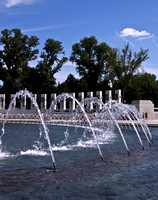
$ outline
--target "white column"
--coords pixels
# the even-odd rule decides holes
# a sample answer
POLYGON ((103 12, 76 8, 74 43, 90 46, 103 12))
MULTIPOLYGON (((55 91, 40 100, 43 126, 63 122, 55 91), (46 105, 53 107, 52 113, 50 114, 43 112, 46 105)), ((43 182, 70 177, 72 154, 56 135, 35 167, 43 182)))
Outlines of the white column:
POLYGON ((112 94, 111 90, 106 90, 105 93, 105 103, 110 102, 108 101, 112 100, 112 94))
MULTIPOLYGON (((56 93, 52 93, 51 96, 51 104, 56 98, 56 93)), ((58 109, 57 108, 57 105, 55 105, 51 108, 54 110, 58 109)))
POLYGON ((46 110, 47 108, 47 94, 41 94, 41 110, 46 110))
MULTIPOLYGON (((33 96, 36 102, 37 102, 37 94, 33 94, 33 96)), ((35 108, 35 107, 31 101, 31 110, 34 110, 35 108)))
MULTIPOLYGON (((75 109, 75 100, 70 98, 69 101, 69 112, 73 112, 75 109)), ((69 94, 73 97, 75 97, 75 93, 71 93, 69 94)))
MULTIPOLYGON (((16 107, 16 98, 14 102, 12 105, 12 109, 15 109, 16 107)), ((10 103, 11 103, 15 95, 16 94, 11 94, 11 98, 10 103)))
MULTIPOLYGON (((91 111, 93 108, 93 103, 90 103, 88 106, 88 107, 87 111, 90 112, 91 112, 91 111)), ((93 92, 87 92, 87 97, 89 98, 93 97, 93 92)))
POLYGON ((5 109, 5 94, 0 94, 0 109, 5 109))
POLYGON ((119 104, 120 102, 121 104, 121 90, 119 89, 117 90, 115 90, 115 98, 119 104))
MULTIPOLYGON (((96 96, 101 102, 102 100, 102 91, 96 91, 96 96)), ((102 109, 102 105, 101 104, 97 104, 96 107, 96 111, 98 111, 98 112, 102 109)))
POLYGON ((78 100, 80 103, 83 99, 84 101, 84 92, 79 92, 78 95, 78 100))
MULTIPOLYGON (((85 100, 84 99, 84 92, 79 92, 78 95, 78 100, 81 104, 81 101, 85 100)), ((84 107, 84 104, 81 105, 84 107)))
POLYGON ((109 103, 109 108, 111 108, 112 94, 111 90, 106 90, 105 93, 105 103, 109 103))
POLYGON ((64 97, 64 99, 60 101, 60 112, 64 112, 66 109, 66 99, 64 97))
POLYGON ((21 110, 25 110, 26 108, 26 95, 22 96, 21 97, 21 110))

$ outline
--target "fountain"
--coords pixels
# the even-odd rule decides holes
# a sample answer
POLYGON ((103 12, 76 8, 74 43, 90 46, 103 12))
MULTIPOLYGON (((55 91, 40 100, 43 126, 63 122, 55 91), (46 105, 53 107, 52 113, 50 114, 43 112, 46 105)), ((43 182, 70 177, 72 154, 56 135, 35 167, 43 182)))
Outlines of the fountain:
POLYGON ((52 108, 52 106, 53 108, 56 103, 57 105, 57 102, 63 100, 61 99, 70 98, 73 100, 75 100, 78 106, 81 110, 81 111, 85 117, 92 132, 94 138, 96 142, 99 153, 102 161, 103 161, 103 157, 100 147, 98 143, 98 141, 96 137, 94 129, 93 130, 92 125, 87 114, 86 113, 81 103, 74 97, 67 93, 59 95, 58 95, 56 99, 57 100, 53 100, 49 109, 46 114, 48 117, 48 113, 50 113, 52 108))
MULTIPOLYGON (((7 111, 5 120, 4 120, 2 128, 2 133, 0 137, 0 141, 1 151, 2 153, 2 138, 5 133, 5 125, 8 119, 9 113, 12 106, 17 98, 23 97, 26 95, 29 97, 32 103, 35 107, 40 118, 40 121, 48 144, 51 157, 53 163, 54 171, 57 171, 57 169, 52 146, 50 141, 49 130, 46 123, 52 124, 55 120, 52 116, 52 111, 55 106, 61 101, 65 99, 71 99, 76 102, 77 106, 76 110, 69 115, 68 119, 64 120, 59 119, 58 121, 59 125, 62 120, 63 125, 67 126, 71 125, 77 127, 84 127, 86 130, 89 129, 94 139, 94 143, 98 150, 102 161, 103 161, 103 155, 100 147, 100 143, 105 139, 106 134, 102 132, 106 130, 112 130, 114 126, 116 126, 120 134, 129 156, 130 152, 127 143, 122 130, 120 126, 124 126, 127 128, 128 125, 131 129, 131 125, 136 133, 143 150, 144 149, 144 145, 141 138, 139 133, 140 127, 145 135, 148 142, 151 147, 152 136, 145 122, 141 116, 135 108, 129 105, 119 104, 115 101, 109 101, 108 103, 104 104, 102 101, 95 97, 87 98, 80 102, 74 97, 67 93, 59 94, 56 99, 51 102, 50 108, 46 111, 45 116, 45 120, 35 99, 32 94, 26 90, 22 90, 17 93, 12 100, 7 111), (86 111, 90 104, 101 105, 101 109, 97 112, 93 113, 87 113, 86 111), (97 136, 96 134, 97 131, 97 136)), ((65 143, 69 136, 67 130, 65 133, 65 139, 60 144, 65 143)), ((40 135, 41 138, 41 132, 40 135)))
POLYGON ((93 103, 102 105, 102 109, 100 113, 99 112, 100 117, 98 116, 99 118, 103 118, 105 121, 105 119, 108 115, 107 114, 108 112, 109 116, 118 129, 123 141, 125 146, 129 156, 130 154, 129 149, 119 124, 120 122, 121 126, 123 124, 127 125, 124 123, 128 122, 129 127, 130 126, 129 123, 131 123, 136 133, 142 147, 142 149, 144 149, 144 145, 143 145, 142 141, 135 124, 140 125, 145 135, 150 146, 151 146, 152 136, 144 120, 135 107, 128 105, 118 103, 115 101, 110 101, 106 104, 105 104, 100 100, 95 97, 91 98, 87 98, 82 101, 81 104, 88 104, 93 103), (150 141, 149 139, 150 136, 150 141), (135 122, 134 120, 135 118, 135 122))
POLYGON ((0 137, 0 198, 5 199, 25 199, 27 195, 27 199, 89 199, 93 198, 100 199, 154 199, 158 198, 157 188, 158 180, 157 155, 158 143, 157 128, 153 127, 149 129, 144 120, 135 107, 116 102, 112 100, 105 104, 102 101, 95 97, 86 98, 80 102, 75 98, 69 94, 62 94, 58 96, 52 101, 49 109, 43 115, 36 101, 32 94, 26 90, 17 93, 14 97, 5 116, 0 114, 1 121, 3 118, 3 123, 0 123, 0 127, 2 127, 2 133, 0 137), (39 117, 35 114, 27 114, 23 117, 20 113, 16 116, 11 112, 11 108, 16 98, 24 97, 24 94, 28 96, 33 104, 39 117), (62 113, 53 110, 64 99, 76 101, 77 108, 71 113, 66 112, 62 113), (55 159, 61 167, 59 173, 51 173, 57 170, 55 159), (96 111, 90 112, 89 106, 93 104, 96 111), (102 162, 98 162, 99 159, 103 160, 103 155, 106 155, 106 161, 102 162), (125 147, 125 148, 130 156, 126 156, 126 151, 121 150, 125 147), (97 150, 99 151, 99 158, 95 155, 97 150), (155 141, 152 145, 153 140, 152 135, 155 141), (52 166, 53 161, 53 168, 47 166, 52 166))
MULTIPOLYGON (((22 97, 26 95, 28 96, 35 107, 36 108, 41 121, 41 123, 43 127, 44 131, 49 147, 54 168, 54 171, 57 171, 54 155, 53 153, 51 144, 48 132, 48 129, 45 122, 44 123, 43 115, 42 115, 38 105, 35 99, 31 93, 29 91, 25 90, 22 90, 17 93, 16 94, 12 100, 9 106, 8 110, 6 114, 6 118, 3 123, 2 131, 2 135, 0 137, 0 145, 2 146, 2 137, 5 133, 5 123, 6 123, 8 119, 8 115, 10 111, 13 104, 14 104, 15 100, 21 96, 22 97)), ((2 149, 2 147, 0 148, 2 149)))

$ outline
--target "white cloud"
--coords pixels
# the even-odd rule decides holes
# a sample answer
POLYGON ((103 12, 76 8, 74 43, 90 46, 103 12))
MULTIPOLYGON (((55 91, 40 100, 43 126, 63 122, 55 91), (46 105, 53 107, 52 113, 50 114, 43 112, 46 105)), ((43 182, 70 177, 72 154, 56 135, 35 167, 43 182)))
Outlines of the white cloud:
POLYGON ((70 24, 63 24, 51 25, 39 27, 32 28, 26 29, 22 29, 23 34, 25 32, 27 32, 43 31, 48 30, 59 29, 67 27, 69 27, 81 25, 86 23, 74 23, 70 24))
POLYGON ((8 0, 6 4, 5 5, 6 7, 10 7, 20 3, 23 1, 21 0, 8 0))
POLYGON ((125 28, 121 31, 120 32, 119 36, 123 38, 125 37, 129 37, 138 38, 136 39, 141 40, 153 38, 155 37, 155 35, 148 32, 146 30, 140 31, 133 28, 125 28))
POLYGON ((9 8, 16 5, 20 4, 24 4, 28 5, 33 3, 37 0, 6 0, 5 2, 5 6, 9 8))
POLYGON ((62 28, 67 26, 71 26, 66 24, 64 25, 65 24, 60 24, 58 25, 53 25, 41 27, 27 29, 23 29, 22 31, 23 33, 26 32, 31 32, 40 31, 49 30, 62 28))
POLYGON ((141 40, 153 38, 156 36, 153 34, 148 35, 150 36, 139 37, 138 40, 141 40))
POLYGON ((123 40, 128 42, 133 46, 134 46, 134 44, 130 42, 129 42, 129 38, 131 40, 134 42, 134 39, 132 40, 133 37, 134 38, 138 39, 136 40, 140 40, 151 39, 152 38, 155 45, 157 46, 155 41, 154 40, 155 36, 156 37, 155 35, 150 33, 145 30, 140 31, 133 28, 124 28, 124 29, 119 32, 121 33, 117 33, 115 30, 115 33, 123 40), (128 37, 128 40, 127 39, 128 37))
POLYGON ((116 31, 115 32, 117 36, 118 36, 123 40, 128 43, 132 46, 134 47, 134 44, 129 41, 123 37, 116 31))

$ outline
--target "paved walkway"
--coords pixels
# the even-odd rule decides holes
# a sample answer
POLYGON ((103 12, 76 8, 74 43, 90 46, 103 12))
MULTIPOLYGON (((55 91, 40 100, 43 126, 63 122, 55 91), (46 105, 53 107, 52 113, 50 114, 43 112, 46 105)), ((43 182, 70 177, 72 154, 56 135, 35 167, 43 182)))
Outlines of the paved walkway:
POLYGON ((158 120, 153 120, 147 119, 149 120, 145 120, 147 125, 150 126, 158 126, 158 120))

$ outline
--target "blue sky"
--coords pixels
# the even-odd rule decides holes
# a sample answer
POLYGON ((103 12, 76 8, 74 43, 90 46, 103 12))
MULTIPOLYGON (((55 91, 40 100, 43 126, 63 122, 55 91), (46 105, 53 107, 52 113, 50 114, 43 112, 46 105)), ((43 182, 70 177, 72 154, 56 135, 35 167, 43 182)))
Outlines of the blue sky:
MULTIPOLYGON (((21 29, 24 34, 38 36, 40 44, 37 48, 41 51, 47 38, 52 38, 61 41, 64 48, 65 54, 69 57, 71 53, 71 48, 74 43, 78 42, 85 37, 89 37, 92 35, 96 36, 99 42, 105 42, 112 47, 121 49, 129 42, 133 52, 138 52, 141 46, 144 49, 149 49, 149 59, 142 65, 145 71, 154 74, 158 77, 158 21, 158 0, 82 0, 0 0, 0 32, 5 29, 9 29, 17 28, 21 29)), ((65 80, 70 72, 71 73, 78 77, 75 68, 75 66, 68 62, 62 68, 61 72, 56 74, 57 81, 61 82, 65 80)), ((34 66, 36 62, 32 62, 32 66, 34 66)))

